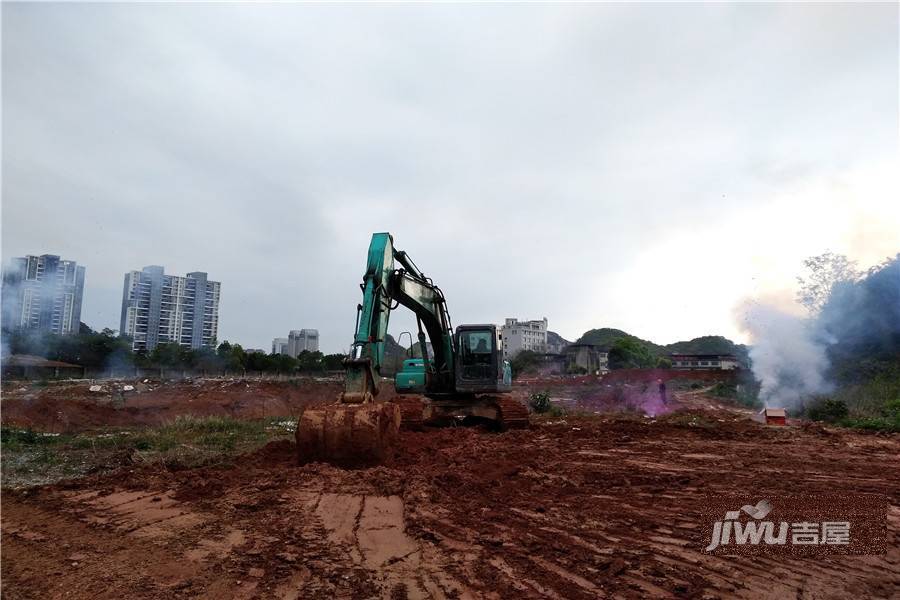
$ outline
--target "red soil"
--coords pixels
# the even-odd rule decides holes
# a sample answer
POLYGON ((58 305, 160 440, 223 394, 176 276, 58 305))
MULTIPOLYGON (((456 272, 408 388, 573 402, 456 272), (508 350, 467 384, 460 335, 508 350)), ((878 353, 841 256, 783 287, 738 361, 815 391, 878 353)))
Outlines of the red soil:
MULTIPOLYGON (((292 442, 276 442, 227 466, 170 471, 154 467, 123 466, 118 472, 25 491, 3 493, 2 591, 5 598, 538 598, 724 598, 892 597, 900 587, 900 476, 897 466, 900 438, 810 427, 767 428, 731 410, 716 410, 698 393, 676 397, 675 402, 699 409, 666 417, 582 417, 537 421, 530 429, 497 434, 467 427, 401 433, 398 455, 391 464, 362 470, 345 470, 322 464, 296 466, 292 442), (808 560, 780 556, 732 557, 707 555, 698 536, 703 504, 710 495, 740 494, 750 501, 793 494, 827 493, 879 493, 890 499, 888 554, 881 556, 837 556, 808 560)), ((284 401, 287 407, 328 398, 334 390, 331 384, 284 401)), ((178 406, 196 397, 179 394, 178 406)), ((219 398, 210 407, 230 406, 219 398)))

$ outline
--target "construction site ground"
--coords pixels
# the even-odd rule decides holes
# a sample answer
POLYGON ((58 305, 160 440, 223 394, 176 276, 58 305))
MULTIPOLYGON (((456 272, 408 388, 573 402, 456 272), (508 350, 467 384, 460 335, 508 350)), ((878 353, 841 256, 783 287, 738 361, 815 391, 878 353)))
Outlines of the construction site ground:
MULTIPOLYGON (((678 386, 671 381, 667 401, 660 402, 654 376, 537 380, 516 387, 514 394, 523 400, 532 391, 547 390, 568 415, 534 418, 530 429, 496 433, 477 426, 403 431, 396 458, 388 465, 350 471, 323 464, 298 465, 289 432, 278 434, 255 450, 196 467, 139 461, 127 455, 82 476, 43 485, 10 487, 6 471, 2 499, 2 589, 3 598, 672 598, 896 598, 900 583, 900 438, 800 423, 771 428, 754 420, 753 411, 731 406, 709 395, 704 382, 678 386), (741 557, 707 555, 698 539, 703 503, 712 496, 733 495, 777 499, 781 494, 868 493, 888 496, 888 553, 874 556, 833 556, 802 560, 777 554, 741 557)), ((106 428, 145 428, 167 423, 179 415, 214 415, 248 419, 291 419, 304 407, 334 401, 340 382, 308 379, 300 382, 208 381, 142 385, 122 398, 120 381, 94 393, 83 383, 41 388, 3 384, 2 418, 5 429, 102 436, 106 428)))

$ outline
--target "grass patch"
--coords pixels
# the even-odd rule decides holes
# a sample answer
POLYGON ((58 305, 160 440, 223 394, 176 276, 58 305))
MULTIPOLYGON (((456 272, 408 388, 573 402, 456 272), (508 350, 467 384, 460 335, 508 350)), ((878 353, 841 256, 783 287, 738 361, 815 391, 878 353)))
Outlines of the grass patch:
POLYGON ((111 429, 100 432, 69 434, 57 434, 7 427, 0 429, 3 487, 16 487, 43 484, 92 472, 110 470, 129 464, 154 464, 169 468, 185 468, 225 462, 238 455, 255 450, 271 441, 292 436, 296 422, 284 417, 245 421, 226 417, 198 417, 184 416, 161 426, 139 429, 111 429))

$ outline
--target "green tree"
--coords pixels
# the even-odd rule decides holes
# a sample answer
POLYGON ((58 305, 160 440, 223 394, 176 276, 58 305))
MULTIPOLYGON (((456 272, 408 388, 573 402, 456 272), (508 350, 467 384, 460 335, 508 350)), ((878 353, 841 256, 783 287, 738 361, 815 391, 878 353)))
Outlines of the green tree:
POLYGON ((636 368, 653 368, 656 364, 656 359, 650 350, 641 342, 635 338, 629 337, 625 337, 615 341, 610 350, 608 356, 609 365, 610 369, 636 368))
POLYGON ((222 363, 218 355, 214 349, 209 347, 202 347, 194 351, 193 364, 194 367, 203 371, 219 371, 222 367, 222 363))
POLYGON ((185 369, 193 367, 194 359, 194 355, 192 350, 174 342, 165 342, 157 345, 150 354, 150 360, 154 365, 185 369))
POLYGON ((270 355, 273 368, 276 372, 286 374, 296 372, 298 367, 298 361, 289 355, 277 354, 270 355))
POLYGON ((268 355, 260 352, 252 352, 246 354, 246 369, 252 371, 266 372, 275 371, 275 366, 274 359, 268 355))
POLYGON ((14 354, 27 354, 98 369, 114 366, 134 364, 129 339, 116 336, 115 331, 106 329, 98 333, 86 327, 83 333, 71 335, 60 335, 30 331, 22 331, 9 334, 5 338, 9 340, 10 351, 14 354))
POLYGON ((335 354, 330 354, 323 356, 323 368, 327 371, 337 371, 343 369, 343 362, 346 357, 344 354, 339 353, 335 354))
POLYGON ((303 372, 312 372, 321 371, 324 369, 323 362, 323 354, 318 351, 313 352, 304 350, 297 356, 299 370, 303 372))
POLYGON ((231 345, 227 340, 221 343, 217 349, 217 354, 221 362, 223 368, 229 371, 238 371, 245 370, 247 365, 247 356, 242 347, 238 344, 231 345))
POLYGON ((541 355, 535 352, 528 350, 522 350, 513 357, 510 362, 513 378, 517 377, 523 373, 535 367, 540 363, 541 355))

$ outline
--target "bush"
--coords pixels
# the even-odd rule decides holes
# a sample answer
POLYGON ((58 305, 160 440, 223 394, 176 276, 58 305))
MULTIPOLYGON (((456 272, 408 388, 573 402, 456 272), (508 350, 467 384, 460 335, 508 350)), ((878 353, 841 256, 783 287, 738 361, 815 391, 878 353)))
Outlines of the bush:
POLYGON ((566 415, 566 411, 562 407, 555 405, 551 404, 550 409, 546 412, 547 416, 555 418, 559 418, 566 415))
POLYGON ((882 412, 885 417, 897 419, 900 419, 900 398, 899 398, 886 402, 882 412))
POLYGON ((812 420, 823 421, 834 423, 846 418, 848 415, 848 409, 846 403, 841 400, 831 398, 827 398, 809 408, 808 415, 812 420))
POLYGON ((553 406, 549 395, 545 392, 532 393, 529 400, 529 405, 535 413, 541 414, 549 412, 553 406))
POLYGON ((892 432, 896 433, 900 432, 900 415, 892 418, 884 417, 856 418, 849 418, 841 420, 839 424, 845 427, 874 431, 892 432))
POLYGON ((515 378, 527 371, 533 369, 539 365, 540 361, 540 356, 538 353, 528 350, 522 350, 515 355, 510 362, 512 377, 515 378))

